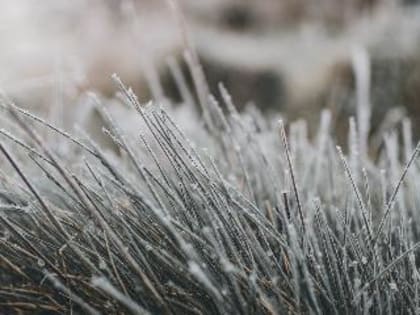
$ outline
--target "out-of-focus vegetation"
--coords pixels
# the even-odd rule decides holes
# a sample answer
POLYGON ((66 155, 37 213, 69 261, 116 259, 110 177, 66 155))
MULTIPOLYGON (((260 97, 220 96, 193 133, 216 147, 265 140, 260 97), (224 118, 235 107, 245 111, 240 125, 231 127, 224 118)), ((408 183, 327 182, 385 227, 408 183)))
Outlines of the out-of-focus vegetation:
MULTIPOLYGON (((406 114, 416 122, 420 121, 420 61, 420 12, 416 1, 379 0, 319 1, 264 0, 260 1, 216 0, 193 1, 181 0, 179 3, 191 41, 196 48, 212 90, 222 81, 230 90, 240 109, 252 102, 265 111, 283 111, 290 119, 305 118, 316 123, 321 109, 330 108, 334 114, 337 128, 347 130, 348 117, 355 114, 355 76, 352 62, 355 50, 365 49, 369 59, 369 98, 373 106, 373 118, 376 129, 386 128, 379 123, 385 120, 395 124, 406 114), (390 109, 394 109, 394 117, 384 118, 390 109)), ((37 103, 47 111, 58 105, 66 109, 88 89, 93 88, 110 97, 114 91, 109 79, 111 72, 120 74, 144 102, 152 95, 150 87, 160 79, 167 97, 179 102, 179 95, 171 82, 167 61, 168 56, 176 57, 185 72, 183 53, 185 47, 184 32, 167 1, 45 1, 41 4, 30 1, 11 1, 3 0, 0 16, 0 32, 3 49, 0 53, 0 66, 3 70, 0 79, 1 88, 25 105, 29 94, 33 105, 37 103)))

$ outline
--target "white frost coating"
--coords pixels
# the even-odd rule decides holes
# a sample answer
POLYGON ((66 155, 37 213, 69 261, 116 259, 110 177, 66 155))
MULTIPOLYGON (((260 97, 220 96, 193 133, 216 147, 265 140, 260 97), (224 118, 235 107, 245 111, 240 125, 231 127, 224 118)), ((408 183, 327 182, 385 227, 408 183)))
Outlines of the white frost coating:
POLYGON ((370 127, 371 109, 370 97, 371 73, 370 57, 366 49, 362 47, 356 47, 353 49, 352 60, 353 70, 355 75, 356 81, 357 110, 357 111, 360 154, 366 156, 368 149, 368 139, 370 127))
POLYGON ((127 307, 132 313, 139 315, 146 315, 150 313, 143 308, 127 295, 124 294, 117 290, 106 278, 102 277, 94 277, 91 281, 92 285, 102 290, 113 298, 117 300, 127 307))
POLYGON ((188 264, 190 273, 200 282, 220 301, 223 299, 219 292, 220 292, 212 283, 208 277, 207 276, 205 272, 196 262, 192 261, 191 260, 188 264))

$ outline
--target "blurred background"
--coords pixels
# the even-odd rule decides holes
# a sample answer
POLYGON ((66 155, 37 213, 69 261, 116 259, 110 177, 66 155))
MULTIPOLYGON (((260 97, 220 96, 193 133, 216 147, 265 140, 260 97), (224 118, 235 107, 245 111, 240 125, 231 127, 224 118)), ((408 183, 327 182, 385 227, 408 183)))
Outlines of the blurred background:
MULTIPOLYGON (((355 60, 362 55, 362 72, 365 76, 366 100, 372 104, 372 122, 375 130, 390 128, 400 123, 404 116, 411 117, 416 134, 420 136, 420 3, 414 0, 177 0, 188 33, 202 65, 211 90, 217 95, 217 82, 223 82, 233 96, 237 108, 242 109, 253 103, 268 115, 274 111, 280 111, 291 120, 302 118, 308 119, 311 126, 316 126, 320 111, 326 107, 332 110, 338 138, 345 139, 348 117, 355 114, 357 101, 355 60)), ((175 102, 182 101, 169 71, 169 58, 176 60, 190 83, 183 54, 185 48, 184 31, 177 16, 165 0, 71 0, 0 0, 0 87, 21 106, 53 115, 59 114, 64 125, 84 111, 82 101, 86 91, 92 89, 108 98, 114 95, 116 89, 110 78, 112 73, 117 73, 123 81, 132 87, 142 101, 147 101, 156 93, 175 102), (150 87, 162 85, 162 90, 154 91, 150 87)))

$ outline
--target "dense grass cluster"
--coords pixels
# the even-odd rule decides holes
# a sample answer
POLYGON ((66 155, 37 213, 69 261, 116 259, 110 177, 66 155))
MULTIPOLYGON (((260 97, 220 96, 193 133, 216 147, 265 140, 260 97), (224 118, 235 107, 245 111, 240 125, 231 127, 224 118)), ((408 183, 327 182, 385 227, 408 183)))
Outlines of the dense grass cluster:
POLYGON ((420 169, 416 159, 419 148, 412 145, 409 122, 405 122, 402 131, 387 135, 380 154, 373 163, 364 145, 366 134, 359 135, 358 119, 350 119, 349 146, 343 151, 335 145, 328 112, 322 113, 318 134, 308 137, 305 122, 291 123, 286 131, 278 117, 265 118, 252 108, 240 114, 236 111, 228 92, 220 85, 220 103, 214 98, 208 98, 205 110, 198 143, 206 143, 206 150, 189 141, 197 135, 186 135, 171 118, 171 104, 162 109, 156 104, 140 105, 132 92, 117 79, 123 102, 132 106, 139 119, 139 134, 124 134, 121 130, 124 122, 113 120, 100 100, 95 100, 108 126, 104 131, 118 147, 118 152, 104 152, 89 136, 80 131, 74 136, 19 108, 6 99, 2 99, 3 126, 0 143, 0 309, 5 312, 97 314, 416 314, 420 311, 418 259, 420 216, 420 169), (60 136, 60 140, 48 141, 39 136, 47 131, 60 136))

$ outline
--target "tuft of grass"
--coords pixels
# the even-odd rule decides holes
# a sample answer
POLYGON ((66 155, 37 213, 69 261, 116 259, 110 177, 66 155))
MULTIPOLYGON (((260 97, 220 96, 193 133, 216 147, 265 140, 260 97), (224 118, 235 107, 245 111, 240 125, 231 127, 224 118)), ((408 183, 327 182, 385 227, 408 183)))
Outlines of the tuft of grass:
MULTIPOLYGON (((139 118, 139 134, 124 134, 124 121, 116 121, 97 97, 95 103, 108 123, 103 132, 115 143, 118 152, 107 152, 85 133, 71 134, 2 98, 2 115, 7 124, 0 132, 0 258, 0 309, 5 312, 96 314, 393 314, 416 314, 419 310, 418 248, 420 239, 420 198, 418 193, 420 173, 417 157, 420 147, 412 145, 408 121, 403 127, 405 162, 400 162, 391 139, 375 163, 368 157, 365 141, 369 126, 364 112, 360 139, 356 127, 358 120, 350 122, 349 158, 336 145, 330 129, 331 114, 323 112, 318 133, 310 142, 305 122, 291 123, 287 131, 280 117, 265 118, 254 108, 238 114, 227 90, 220 84, 221 99, 200 95, 200 103, 205 109, 199 142, 206 144, 206 150, 196 147, 190 139, 171 117, 172 105, 166 100, 166 110, 155 104, 146 106, 115 76, 121 98, 139 118), (38 135, 40 128, 59 135, 65 144, 64 149, 38 135)), ((176 67, 172 61, 173 72, 190 106, 194 97, 185 87, 176 67)))

